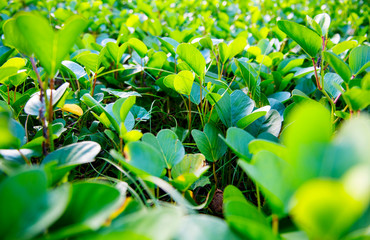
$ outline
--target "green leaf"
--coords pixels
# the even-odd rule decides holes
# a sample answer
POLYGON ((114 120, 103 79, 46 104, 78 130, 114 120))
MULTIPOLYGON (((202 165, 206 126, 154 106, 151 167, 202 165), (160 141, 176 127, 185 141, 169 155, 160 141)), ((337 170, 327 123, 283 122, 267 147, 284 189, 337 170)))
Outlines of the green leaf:
MULTIPOLYGON (((70 18, 64 23, 64 27, 57 32, 54 32, 47 20, 39 15, 24 12, 16 15, 16 25, 26 41, 30 49, 35 55, 48 74, 53 77, 60 66, 62 61, 73 46, 77 38, 87 26, 87 22, 82 17, 75 15, 70 18)), ((20 50, 22 50, 23 46, 22 44, 20 50)))
POLYGON ((18 70, 16 67, 1 67, 0 70, 0 83, 1 83, 8 86, 10 85, 9 77, 13 76, 17 74, 18 70))
POLYGON ((309 237, 313 239, 318 237, 328 239, 339 239, 348 231, 351 226, 361 215, 365 207, 360 201, 351 196, 345 186, 340 182, 328 179, 316 179, 308 182, 298 189, 292 201, 292 205, 291 214, 295 216, 294 221, 301 229, 305 230, 309 237))
POLYGON ((307 21, 313 29, 314 31, 315 29, 315 32, 321 36, 326 36, 322 34, 323 32, 320 25, 315 20, 308 16, 306 16, 307 21))
POLYGON ((124 199, 120 196, 121 194, 119 190, 111 186, 102 183, 86 182, 72 184, 72 192, 68 206, 62 216, 54 223, 49 232, 51 238, 58 239, 64 239, 87 230, 96 230, 107 221, 110 215, 122 204, 124 199), (89 198, 89 202, 85 200, 89 198))
POLYGON ((167 60, 167 55, 163 52, 155 52, 150 58, 146 66, 148 71, 153 75, 156 77, 158 76, 161 71, 164 64, 167 60), (154 68, 156 69, 153 69, 154 68), (157 69, 159 70, 156 70, 157 69))
MULTIPOLYGON (((176 76, 176 74, 172 74, 167 76, 166 76, 163 81, 164 85, 168 88, 175 90, 174 83, 176 76)), ((184 71, 186 71, 185 69, 184 71)))
POLYGON ((5 179, 0 183, 0 213, 0 233, 3 239, 30 239, 43 232, 61 216, 66 208, 69 198, 69 186, 62 186, 50 191, 47 190, 47 181, 45 173, 40 169, 35 168, 20 172, 5 179))
POLYGON ((204 37, 199 40, 199 41, 202 46, 211 50, 213 50, 213 47, 214 45, 211 38, 208 36, 206 37, 204 37))
POLYGON ((241 36, 236 38, 228 45, 229 55, 228 54, 229 59, 230 59, 234 57, 238 54, 242 52, 246 46, 247 44, 247 39, 244 37, 241 36))
POLYGON ((45 157, 42 163, 49 171, 48 172, 50 175, 52 184, 59 181, 71 170, 79 165, 95 161, 95 158, 99 153, 101 149, 100 145, 98 143, 89 141, 85 141, 68 145, 58 149, 52 152, 45 157))
POLYGON ((118 134, 120 131, 120 127, 115 118, 104 109, 99 102, 98 102, 89 94, 84 94, 81 99, 88 107, 92 108, 92 109, 96 114, 96 116, 100 116, 101 118, 102 113, 109 120, 113 127, 116 131, 118 134))
POLYGON ((285 33, 291 38, 298 43, 307 54, 312 58, 314 58, 318 52, 319 52, 322 46, 322 40, 320 36, 318 34, 304 26, 290 21, 283 20, 277 22, 279 29, 285 33))
POLYGON ((94 53, 85 52, 78 55, 76 61, 81 64, 85 67, 87 71, 85 72, 93 71, 95 74, 98 70, 100 65, 99 59, 99 55, 95 53, 94 53))
POLYGON ((286 58, 288 59, 284 59, 279 65, 277 70, 281 72, 284 75, 296 67, 299 67, 303 65, 304 59, 302 58, 286 58))
POLYGON ((352 70, 353 75, 357 76, 359 74, 363 71, 370 66, 370 46, 360 46, 355 48, 350 52, 349 59, 349 65, 352 70))
POLYGON ((365 108, 370 105, 370 90, 367 90, 361 89, 357 87, 354 87, 344 93, 343 96, 346 102, 350 107, 350 109, 357 111, 365 108))
POLYGON ((327 61, 329 64, 337 73, 347 84, 352 77, 351 70, 347 64, 340 58, 336 55, 330 52, 325 52, 323 53, 325 61, 327 61))
POLYGON ((120 107, 120 118, 121 122, 123 122, 125 121, 128 114, 130 110, 136 102, 136 96, 131 96, 124 100, 124 101, 120 107))
POLYGON ((238 161, 239 166, 259 185, 270 206, 273 208, 273 212, 279 214, 283 214, 287 212, 289 200, 295 189, 297 182, 294 177, 294 172, 287 162, 286 162, 274 154, 266 150, 262 150, 253 156, 251 164, 241 160, 238 161))
POLYGON ((145 44, 140 40, 136 38, 130 38, 128 41, 129 46, 133 48, 138 54, 141 58, 144 58, 148 50, 145 44))
POLYGON ((193 46, 193 45, 186 43, 182 43, 177 47, 176 52, 179 56, 180 60, 181 59, 188 64, 193 71, 202 79, 204 78, 204 74, 206 65, 206 62, 203 56, 198 49, 193 46))
POLYGON ((76 63, 71 61, 65 60, 66 61, 62 61, 62 65, 67 69, 68 69, 69 72, 73 74, 73 75, 77 80, 86 75, 86 71, 83 68, 83 67, 76 63))
POLYGON ((250 141, 254 140, 254 137, 247 132, 242 129, 234 127, 229 127, 226 134, 226 139, 221 136, 220 137, 234 153, 240 158, 246 161, 250 161, 252 157, 252 155, 249 151, 248 147, 247 147, 250 141))
POLYGON ((141 131, 137 130, 132 130, 128 132, 123 135, 123 139, 125 142, 126 143, 140 140, 141 139, 143 135, 141 131))
MULTIPOLYGON (((1 106, 0 107, 0 130, 1 134, 0 143, 0 149, 5 149, 19 146, 19 140, 12 134, 11 127, 11 116, 10 111, 9 111, 1 106)), ((0 103, 4 103, 7 107, 7 104, 4 102, 0 101, 0 103)))
POLYGON ((224 201, 223 205, 224 213, 226 220, 233 230, 234 230, 244 239, 276 239, 268 222, 265 216, 253 205, 246 200, 240 190, 233 186, 231 184, 225 188, 224 195, 224 201))
POLYGON ((170 169, 177 164, 184 158, 185 152, 183 145, 174 132, 168 129, 163 129, 158 133, 156 138, 153 134, 149 133, 144 134, 142 141, 147 143, 154 147, 155 149, 160 150, 163 164, 165 164, 167 169, 170 169))
POLYGON ((187 190, 191 185, 201 177, 201 175, 207 171, 209 167, 205 165, 205 155, 197 153, 199 154, 188 154, 177 164, 173 168, 171 172, 172 177, 171 184, 179 190, 183 192, 187 190))
POLYGON ((101 149, 100 145, 98 143, 90 141, 83 141, 85 142, 80 142, 68 145, 58 149, 52 152, 46 156, 42 162, 43 166, 44 165, 51 162, 56 161, 57 166, 71 166, 78 165, 94 161, 96 156, 97 156, 101 149))
POLYGON ((192 131, 192 135, 196 143, 198 148, 202 154, 206 157, 207 160, 211 162, 215 162, 218 160, 226 153, 227 147, 220 137, 219 138, 220 131, 217 127, 210 123, 207 123, 204 128, 203 132, 200 131, 195 129, 192 131))
POLYGON ((342 78, 337 74, 333 73, 326 73, 324 77, 325 86, 324 84, 324 86, 326 91, 334 98, 336 98, 342 92, 338 89, 342 89, 341 85, 343 82, 342 78))
POLYGON ((184 214, 182 208, 166 207, 164 206, 160 208, 132 209, 135 211, 133 215, 129 211, 127 216, 123 216, 120 220, 109 225, 96 232, 92 232, 87 235, 83 235, 85 239, 96 240, 110 240, 119 239, 142 240, 174 239, 173 236, 179 226, 181 226, 181 218, 184 214), (167 226, 160 231, 157 230, 164 226, 167 226))
POLYGON ((339 43, 332 48, 332 50, 334 53, 334 54, 338 55, 349 49, 351 49, 357 46, 358 45, 357 41, 353 40, 347 40, 349 41, 344 41, 340 43, 339 43))
POLYGON ((248 146, 250 153, 254 155, 263 150, 266 150, 274 154, 282 159, 286 159, 287 149, 286 147, 280 144, 266 140, 260 139, 256 139, 252 141, 251 141, 248 146))
POLYGON ((176 54, 176 50, 179 44, 177 41, 171 38, 167 37, 162 37, 164 38, 158 38, 158 39, 165 48, 170 52, 172 56, 175 56, 176 54))
POLYGON ((28 73, 25 71, 21 71, 23 72, 19 72, 15 75, 9 77, 9 81, 13 86, 17 86, 17 87, 23 83, 24 83, 28 76, 28 73))
POLYGON ((319 27, 319 29, 318 33, 322 36, 327 36, 330 25, 331 20, 329 15, 326 13, 322 13, 317 15, 314 17, 314 21, 319 27))
POLYGON ((107 50, 108 55, 112 58, 115 64, 119 64, 122 57, 122 56, 126 50, 128 46, 128 43, 125 43, 120 46, 119 47, 117 43, 109 42, 108 42, 105 47, 107 50))
POLYGON ((229 54, 230 56, 229 52, 230 52, 228 47, 226 43, 222 42, 218 44, 219 54, 222 64, 226 64, 225 63, 229 58, 229 54))
POLYGON ((258 74, 252 66, 248 63, 241 62, 236 59, 235 58, 235 63, 238 68, 240 71, 240 73, 245 83, 252 95, 252 97, 255 96, 257 88, 258 82, 258 74))
POLYGON ((271 109, 263 116, 254 121, 250 124, 247 126, 246 130, 254 136, 256 137, 261 134, 264 133, 269 133, 277 137, 279 134, 281 129, 281 125, 282 119, 280 115, 276 110, 272 109, 271 109))
POLYGON ((5 37, 4 41, 4 45, 14 48, 18 49, 20 52, 30 57, 32 53, 32 49, 30 45, 25 36, 23 36, 22 31, 17 25, 16 18, 11 18, 5 22, 3 26, 4 36, 5 37))
POLYGON ((244 129, 257 119, 266 115, 267 111, 260 110, 262 111, 255 111, 239 120, 236 125, 240 128, 243 129, 244 129))
POLYGON ((236 126, 238 121, 251 113, 254 107, 254 103, 243 91, 239 90, 234 90, 230 96, 228 92, 221 94, 222 98, 216 103, 216 109, 219 116, 224 125, 228 127, 236 126))
POLYGON ((194 76, 193 73, 187 70, 183 70, 176 75, 174 79, 174 89, 180 94, 190 95, 194 80, 194 76))
POLYGON ((124 148, 125 156, 125 160, 121 161, 128 169, 133 171, 139 176, 143 175, 144 176, 149 174, 158 177, 162 174, 163 169, 166 167, 164 161, 163 163, 161 152, 153 146, 146 142, 131 142, 126 144, 124 148))
POLYGON ((308 100, 294 106, 285 121, 286 127, 281 135, 282 142, 287 146, 288 150, 287 158, 285 159, 295 170, 299 175, 300 181, 304 181, 311 178, 320 176, 323 172, 321 165, 323 160, 324 153, 332 135, 332 124, 329 111, 320 103, 308 100))

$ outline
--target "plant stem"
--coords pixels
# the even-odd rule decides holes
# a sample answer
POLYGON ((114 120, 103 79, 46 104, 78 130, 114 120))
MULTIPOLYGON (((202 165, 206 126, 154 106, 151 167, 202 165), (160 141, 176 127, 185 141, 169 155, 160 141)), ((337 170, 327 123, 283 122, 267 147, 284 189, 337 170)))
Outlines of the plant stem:
POLYGON ((200 90, 200 107, 202 110, 202 89, 203 91, 202 86, 203 85, 200 77, 199 76, 200 90))
POLYGON ((336 104, 340 97, 342 93, 338 93, 340 94, 335 98, 334 103, 335 104, 336 104))
POLYGON ((8 105, 10 105, 10 88, 8 84, 7 88, 8 98, 8 105))
POLYGON ((208 120, 208 124, 210 122, 211 118, 213 112, 214 106, 212 106, 210 112, 209 119, 208 120))
POLYGON ((256 184, 256 189, 257 199, 258 209, 260 212, 261 208, 260 195, 258 184, 256 184))
MULTIPOLYGON (((43 107, 41 107, 39 110, 39 117, 41 121, 43 128, 43 136, 45 139, 45 140, 42 144, 42 150, 45 157, 47 154, 47 143, 49 142, 49 138, 46 121, 43 107)), ((33 57, 30 57, 30 60, 34 71, 35 71, 39 85, 40 91, 40 98, 41 106, 44 106, 43 105, 44 99, 44 95, 45 91, 43 86, 43 82, 41 80, 35 61, 33 57)))
POLYGON ((319 78, 317 73, 316 64, 314 58, 312 58, 312 62, 314 67, 314 71, 316 80, 316 84, 319 90, 321 91, 322 89, 319 82, 319 78))
POLYGON ((188 101, 189 106, 188 109, 188 132, 190 135, 191 131, 191 99, 189 94, 188 101))
POLYGON ((272 214, 272 229, 274 234, 277 235, 278 235, 279 229, 279 220, 277 215, 276 214, 272 214))
POLYGON ((54 78, 51 78, 50 81, 50 93, 49 108, 49 122, 50 124, 53 120, 53 98, 54 82, 54 78))
POLYGON ((17 86, 16 85, 14 91, 14 95, 13 104, 16 100, 16 94, 17 86))
POLYGON ((212 165, 213 169, 213 173, 215 182, 216 189, 217 187, 217 177, 215 167, 215 162, 212 163, 213 167, 212 165))
POLYGON ((219 79, 220 81, 223 75, 224 68, 225 64, 222 64, 221 71, 221 72, 219 76, 219 79))
POLYGON ((32 165, 28 158, 25 156, 24 155, 18 148, 18 151, 21 156, 26 163, 26 164, 30 166, 31 165, 32 165))
POLYGON ((120 136, 120 151, 122 155, 124 154, 123 149, 123 140, 120 136))
POLYGON ((177 72, 177 64, 175 56, 174 58, 174 70, 176 74, 177 72))
POLYGON ((93 84, 93 86, 91 92, 91 96, 93 97, 96 84, 97 76, 96 72, 94 75, 93 84))
POLYGON ((169 179, 172 179, 171 170, 169 167, 167 170, 168 171, 168 175, 169 179))

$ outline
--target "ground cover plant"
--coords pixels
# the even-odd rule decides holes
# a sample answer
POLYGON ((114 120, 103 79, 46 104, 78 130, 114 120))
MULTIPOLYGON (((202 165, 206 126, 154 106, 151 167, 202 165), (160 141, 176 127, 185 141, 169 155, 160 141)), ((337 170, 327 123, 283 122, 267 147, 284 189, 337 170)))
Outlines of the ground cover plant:
POLYGON ((321 4, 299 0, 283 1, 194 0, 116 1, 0 0, 0 199, 0 239, 307 239, 366 239, 370 237, 370 107, 370 84, 369 5, 364 1, 327 1, 321 4))

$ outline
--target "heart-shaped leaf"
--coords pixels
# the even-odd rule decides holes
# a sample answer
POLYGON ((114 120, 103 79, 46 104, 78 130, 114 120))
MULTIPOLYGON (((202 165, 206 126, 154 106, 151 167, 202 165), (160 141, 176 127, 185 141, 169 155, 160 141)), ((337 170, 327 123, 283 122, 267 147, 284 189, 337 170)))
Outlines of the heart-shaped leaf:
MULTIPOLYGON (((130 142, 125 145, 124 149, 125 155, 125 160, 121 161, 128 169, 134 171, 137 175, 141 176, 148 175, 152 175, 158 177, 162 174, 162 172, 166 166, 162 159, 162 156, 159 150, 158 150, 153 146, 148 143, 144 142, 130 142)), ((117 158, 117 154, 113 155, 117 158)))
POLYGON ((166 61, 167 59, 167 57, 165 53, 163 52, 155 52, 150 58, 146 66, 147 70, 153 75, 157 77, 161 71, 161 69, 166 61), (157 69, 159 70, 156 70, 157 69))
POLYGON ((204 74, 206 65, 206 62, 203 56, 198 49, 193 46, 193 45, 186 43, 182 43, 177 47, 176 52, 179 56, 179 58, 186 62, 189 67, 202 79, 204 78, 204 74))
POLYGON ((211 162, 215 162, 219 159, 226 153, 227 147, 226 145, 219 136, 221 133, 219 129, 211 123, 207 123, 204 128, 203 132, 200 131, 195 129, 191 132, 194 139, 200 152, 205 156, 207 160, 211 162))
POLYGON ((185 152, 183 145, 174 132, 168 129, 163 129, 158 133, 156 137, 153 134, 149 133, 144 134, 142 141, 149 144, 160 151, 162 156, 162 160, 165 165, 167 169, 170 169, 177 164, 184 158, 185 152))
POLYGON ((205 165, 205 158, 203 154, 187 154, 179 163, 174 166, 171 172, 172 178, 171 184, 179 190, 183 192, 187 190, 193 183, 201 177, 201 175, 207 171, 209 167, 205 165))
POLYGON ((231 95, 227 92, 221 93, 222 90, 220 90, 219 93, 222 97, 216 104, 216 109, 219 116, 222 122, 228 127, 236 126, 238 121, 251 113, 254 107, 254 103, 245 93, 240 90, 236 90, 231 93, 231 95))
POLYGON ((109 42, 108 42, 105 47, 107 50, 108 55, 109 55, 116 64, 119 64, 122 57, 128 46, 128 43, 125 43, 120 46, 117 45, 117 43, 109 42))
POLYGON ((177 92, 181 94, 190 95, 194 80, 194 76, 193 73, 187 70, 183 70, 176 75, 174 79, 174 88, 177 92))
POLYGON ((144 58, 148 50, 145 44, 140 40, 136 38, 130 38, 128 42, 129 46, 135 50, 141 58, 144 58))
POLYGON ((254 140, 254 137, 247 132, 242 129, 234 127, 230 127, 227 131, 226 135, 226 139, 221 136, 220 136, 223 140, 228 146, 238 157, 243 159, 246 161, 250 161, 251 157, 252 159, 252 155, 249 151, 247 147, 250 141, 254 140))
POLYGON ((39 15, 31 13, 22 12, 15 16, 16 25, 12 24, 11 27, 19 27, 16 31, 20 32, 27 44, 26 48, 23 43, 13 42, 13 45, 21 51, 26 50, 25 54, 29 54, 29 50, 35 55, 48 74, 53 77, 60 66, 62 61, 73 46, 77 38, 87 26, 87 22, 81 17, 76 15, 71 17, 65 22, 64 27, 60 31, 56 32, 51 28, 49 22, 44 18, 39 15))

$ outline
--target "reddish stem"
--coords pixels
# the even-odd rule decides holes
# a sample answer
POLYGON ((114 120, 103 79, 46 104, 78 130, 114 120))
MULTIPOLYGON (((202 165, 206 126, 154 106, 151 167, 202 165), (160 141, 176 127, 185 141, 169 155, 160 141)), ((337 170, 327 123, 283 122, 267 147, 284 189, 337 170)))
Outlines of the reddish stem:
POLYGON ((94 75, 93 85, 91 95, 93 97, 96 84, 97 76, 96 72, 94 75))
POLYGON ((314 66, 314 70, 316 81, 317 86, 319 90, 322 90, 321 85, 320 85, 318 76, 315 62, 314 58, 312 58, 313 66, 314 66))

